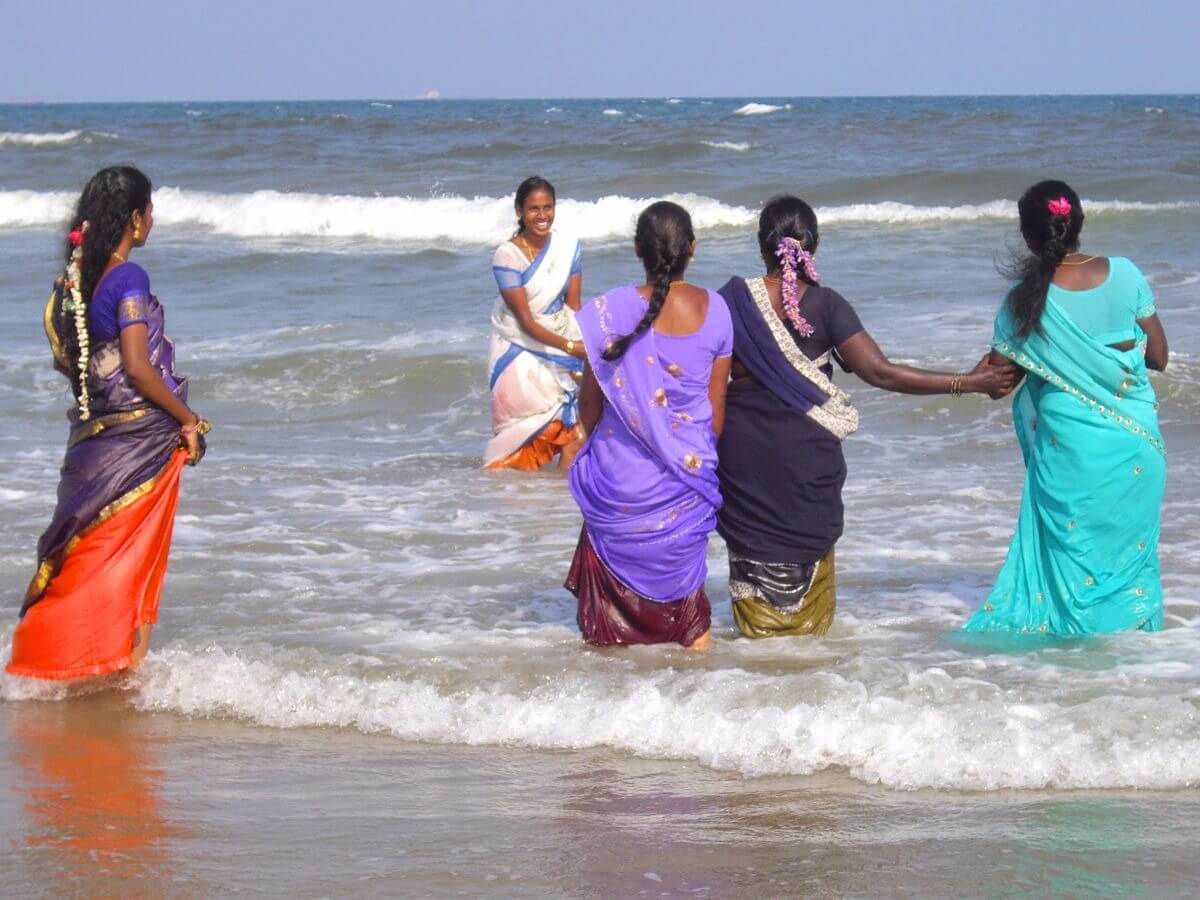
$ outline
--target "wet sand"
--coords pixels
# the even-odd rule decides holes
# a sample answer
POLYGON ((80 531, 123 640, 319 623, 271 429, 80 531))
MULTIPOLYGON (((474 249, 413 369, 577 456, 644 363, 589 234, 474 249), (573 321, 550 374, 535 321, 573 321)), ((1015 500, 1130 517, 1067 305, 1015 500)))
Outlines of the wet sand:
POLYGON ((227 721, 135 712, 114 692, 60 702, 0 704, 5 753, 0 758, 0 878, 6 897, 93 896, 201 897, 243 894, 304 897, 383 896, 1004 896, 1031 893, 1076 896, 1188 896, 1200 882, 1200 864, 1192 850, 1200 833, 1200 796, 1195 792, 1009 792, 993 793, 899 792, 868 787, 835 772, 807 778, 744 778, 690 764, 645 760, 603 751, 543 752, 504 748, 415 745, 343 730, 270 730, 227 721))

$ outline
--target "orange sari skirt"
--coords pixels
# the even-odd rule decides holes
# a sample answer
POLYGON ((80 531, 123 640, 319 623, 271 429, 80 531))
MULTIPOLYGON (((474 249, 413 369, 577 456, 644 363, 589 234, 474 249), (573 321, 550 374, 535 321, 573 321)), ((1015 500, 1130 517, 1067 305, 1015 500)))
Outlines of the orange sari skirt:
POLYGON ((507 457, 491 464, 486 468, 493 469, 509 468, 524 471, 536 471, 549 462, 567 446, 583 435, 582 429, 578 425, 567 427, 557 418, 549 424, 528 443, 507 457))
POLYGON ((136 629, 157 621, 157 613, 167 566, 185 451, 178 450, 159 474, 102 509, 95 522, 70 541, 60 565, 40 599, 26 610, 13 635, 12 658, 5 670, 11 674, 45 679, 64 680, 102 675, 129 667, 136 629))

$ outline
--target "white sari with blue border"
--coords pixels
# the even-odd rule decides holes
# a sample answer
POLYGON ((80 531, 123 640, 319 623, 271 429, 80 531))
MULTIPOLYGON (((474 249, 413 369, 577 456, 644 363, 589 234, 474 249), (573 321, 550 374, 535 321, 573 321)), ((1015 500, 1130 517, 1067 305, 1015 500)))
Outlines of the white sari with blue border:
MULTIPOLYGON (((577 385, 571 374, 582 372, 582 361, 531 337, 521 327, 501 295, 494 306, 489 353, 489 376, 493 433, 485 451, 484 466, 503 460, 529 443, 556 419, 569 428, 578 422, 577 385)), ((579 240, 554 233, 532 263, 511 240, 500 246, 493 256, 493 271, 499 289, 523 287, 536 322, 569 340, 583 341, 573 312, 565 303, 569 280, 581 270, 581 249, 579 240)))

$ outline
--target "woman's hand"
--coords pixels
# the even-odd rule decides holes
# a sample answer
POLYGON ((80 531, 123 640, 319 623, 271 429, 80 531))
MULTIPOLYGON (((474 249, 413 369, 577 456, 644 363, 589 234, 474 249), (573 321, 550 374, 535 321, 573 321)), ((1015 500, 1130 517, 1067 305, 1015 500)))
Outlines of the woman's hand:
POLYGON ((194 467, 204 456, 206 449, 206 442, 204 436, 211 428, 210 424, 202 418, 193 414, 193 420, 190 424, 181 426, 180 433, 180 446, 187 451, 187 464, 194 467))
POLYGON ((1015 388, 1023 376, 1024 370, 1006 358, 1001 357, 999 361, 992 359, 994 351, 988 351, 964 381, 964 387, 970 392, 987 394, 993 399, 998 399, 1007 395, 1015 388))
POLYGON ((204 450, 202 446, 202 436, 198 430, 191 431, 181 431, 181 442, 182 446, 187 452, 187 465, 194 466, 199 462, 203 455, 204 450))
POLYGON ((575 358, 582 360, 586 359, 586 349, 582 340, 574 340, 569 343, 569 345, 564 347, 564 352, 575 358))

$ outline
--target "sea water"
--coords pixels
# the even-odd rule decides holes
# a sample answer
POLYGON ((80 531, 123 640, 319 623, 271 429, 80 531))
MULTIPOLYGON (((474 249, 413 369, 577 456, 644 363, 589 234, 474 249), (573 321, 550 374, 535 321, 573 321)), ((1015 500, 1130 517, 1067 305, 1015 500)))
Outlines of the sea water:
MULTIPOLYGON (((60 263, 63 223, 82 184, 101 165, 133 161, 155 181, 155 229, 138 256, 163 303, 194 407, 214 422, 208 457, 185 475, 161 616, 150 658, 120 692, 121 708, 277 730, 314 729, 369 735, 370 747, 501 747, 516 760, 555 750, 690 767, 717 785, 829 778, 883 792, 1138 789, 1188 796, 1200 782, 1200 353, 1200 245, 1200 97, 867 99, 772 98, 116 105, 0 107, 0 613, 0 652, 5 658, 38 536, 51 517, 70 399, 41 335, 41 308, 60 263), (581 521, 560 475, 482 471, 481 452, 490 431, 486 369, 492 250, 513 231, 512 190, 528 174, 547 176, 559 190, 557 227, 584 240, 584 297, 641 277, 630 239, 638 210, 667 196, 691 210, 699 242, 690 280, 716 289, 732 274, 757 274, 756 209, 784 190, 809 199, 821 217, 820 269, 894 361, 947 370, 969 369, 986 350, 1005 284, 996 267, 1018 246, 1015 199, 1036 179, 1063 177, 1085 198, 1084 251, 1131 257, 1148 276, 1173 350, 1167 373, 1153 376, 1170 466, 1160 550, 1167 607, 1163 632, 1075 640, 965 641, 956 630, 985 597, 1007 550, 1024 477, 1007 401, 890 395, 838 374, 861 411, 862 429, 847 440, 846 531, 838 546, 838 613, 826 638, 738 639, 729 610, 724 546, 714 534, 708 562, 717 649, 707 655, 660 647, 598 652, 579 643, 572 597, 561 587, 581 521)), ((6 717, 63 690, 5 677, 0 682, 6 717)))

